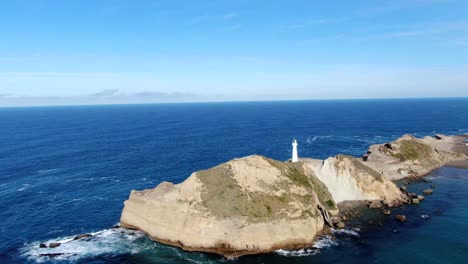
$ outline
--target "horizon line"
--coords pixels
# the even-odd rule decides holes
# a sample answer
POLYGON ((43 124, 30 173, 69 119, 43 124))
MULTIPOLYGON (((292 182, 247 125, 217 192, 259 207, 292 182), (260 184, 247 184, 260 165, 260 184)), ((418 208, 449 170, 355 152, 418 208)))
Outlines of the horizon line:
POLYGON ((201 104, 234 103, 257 103, 280 102, 297 102, 320 101, 358 101, 381 100, 405 100, 420 99, 424 100, 433 99, 468 99, 468 96, 463 96, 457 97, 450 96, 446 97, 404 97, 372 98, 331 98, 309 99, 289 99, 267 100, 236 100, 214 101, 196 101, 174 102, 135 103, 114 103, 92 104, 94 103, 86 104, 70 104, 32 105, 4 106, 0 105, 0 109, 11 108, 30 108, 53 107, 69 107, 92 106, 127 106, 150 105, 164 105, 168 104, 172 105, 179 104, 201 104))

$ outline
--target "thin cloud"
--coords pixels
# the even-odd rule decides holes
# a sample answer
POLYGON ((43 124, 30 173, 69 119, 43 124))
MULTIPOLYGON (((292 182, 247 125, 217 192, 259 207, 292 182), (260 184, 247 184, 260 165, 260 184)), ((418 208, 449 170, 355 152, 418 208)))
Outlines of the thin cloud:
POLYGON ((118 89, 107 89, 90 95, 91 96, 106 97, 119 95, 119 93, 120 93, 118 89))
POLYGON ((239 15, 238 13, 231 12, 233 13, 228 13, 223 16, 224 19, 227 20, 231 20, 236 18, 240 16, 239 15))
POLYGON ((139 97, 148 97, 170 99, 176 99, 183 98, 196 97, 196 94, 179 92, 168 92, 150 91, 141 91, 143 92, 138 92, 132 95, 139 97))
POLYGON ((300 22, 282 26, 281 29, 286 30, 302 29, 319 25, 343 22, 349 19, 347 18, 321 18, 319 19, 307 20, 300 22))
POLYGON ((14 95, 0 94, 0 106, 29 106, 52 105, 88 105, 111 104, 130 104, 153 103, 189 102, 198 100, 200 97, 196 94, 187 93, 175 91, 173 92, 147 91, 143 91, 132 93, 126 93, 116 89, 108 89, 96 93, 85 95, 78 95, 62 96, 58 95, 54 96, 49 95, 45 96, 30 96, 14 95))

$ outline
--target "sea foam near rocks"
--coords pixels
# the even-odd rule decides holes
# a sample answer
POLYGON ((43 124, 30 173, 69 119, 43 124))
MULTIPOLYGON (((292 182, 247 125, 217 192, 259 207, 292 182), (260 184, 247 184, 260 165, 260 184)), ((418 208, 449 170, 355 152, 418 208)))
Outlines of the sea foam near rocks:
POLYGON ((311 248, 307 248, 298 250, 282 250, 284 249, 277 250, 274 252, 280 255, 290 257, 294 257, 311 256, 320 253, 320 249, 326 248, 339 245, 338 244, 338 242, 332 238, 333 237, 327 235, 321 238, 315 242, 311 248))
POLYGON ((36 262, 41 262, 50 261, 51 257, 43 254, 60 254, 52 258, 55 260, 70 261, 76 261, 83 258, 93 257, 105 255, 135 254, 144 250, 154 247, 154 243, 148 241, 143 233, 138 231, 129 230, 121 228, 111 228, 102 230, 97 232, 91 233, 92 237, 76 240, 74 240, 75 236, 71 236, 52 239, 45 241, 38 241, 26 244, 20 249, 21 255, 27 259, 36 262), (51 243, 61 243, 61 245, 55 248, 40 248, 40 242, 48 245, 51 243))

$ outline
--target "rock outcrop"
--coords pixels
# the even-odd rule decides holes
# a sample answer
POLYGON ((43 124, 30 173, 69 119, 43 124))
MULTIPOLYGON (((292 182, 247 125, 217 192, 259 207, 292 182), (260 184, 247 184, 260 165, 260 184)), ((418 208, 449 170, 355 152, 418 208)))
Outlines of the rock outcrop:
POLYGON ((331 195, 324 184, 315 176, 313 171, 302 162, 295 163, 275 161, 261 156, 249 156, 241 159, 236 159, 207 170, 195 172, 184 182, 176 185, 166 182, 159 184, 156 188, 142 191, 132 191, 130 197, 125 203, 120 222, 122 227, 138 229, 148 234, 152 239, 191 251, 200 251, 216 253, 229 257, 273 251, 282 248, 298 248, 309 247, 317 233, 321 231, 324 225, 323 212, 333 214, 338 212, 331 195))
POLYGON ((417 138, 411 135, 405 135, 394 141, 383 144, 371 145, 363 158, 365 165, 380 173, 384 177, 391 180, 396 180, 408 177, 417 177, 425 175, 434 170, 441 167, 449 162, 461 160, 465 160, 466 156, 463 152, 465 146, 468 150, 468 147, 460 144, 461 137, 439 135, 432 137, 417 138))
MULTIPOLYGON (((386 215, 392 213, 386 208, 406 203, 418 203, 425 197, 409 194, 405 191, 405 187, 399 188, 391 181, 407 177, 422 176, 450 161, 466 161, 468 146, 460 143, 460 137, 448 137, 441 135, 419 139, 408 134, 392 142, 371 146, 362 158, 340 155, 323 160, 311 159, 304 159, 296 163, 277 161, 260 156, 250 156, 233 160, 210 169, 196 172, 183 182, 177 185, 167 182, 160 183, 156 188, 140 191, 132 191, 130 197, 125 203, 120 222, 122 227, 141 230, 154 240, 190 251, 212 252, 230 257, 274 251, 278 249, 290 249, 310 247, 316 235, 321 232, 325 225, 338 226, 337 217, 329 217, 338 214, 336 204, 345 201, 366 200, 370 208, 381 208, 386 215)), ((405 221, 405 216, 395 216, 398 221, 405 221)))

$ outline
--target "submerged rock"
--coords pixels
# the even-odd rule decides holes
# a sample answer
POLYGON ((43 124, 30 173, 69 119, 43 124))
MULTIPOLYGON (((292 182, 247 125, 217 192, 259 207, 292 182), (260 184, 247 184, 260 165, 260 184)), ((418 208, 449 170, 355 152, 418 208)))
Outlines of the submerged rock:
POLYGON ((78 240, 80 239, 92 237, 92 235, 90 234, 81 234, 79 235, 74 237, 73 240, 78 240))
POLYGON ((422 192, 425 194, 432 194, 433 192, 433 190, 431 189, 427 189, 422 192))
POLYGON ((42 253, 38 255, 40 256, 47 257, 51 257, 51 258, 59 256, 64 255, 64 253, 42 253))
POLYGON ((395 215, 395 219, 400 222, 405 222, 406 220, 406 216, 404 215, 397 214, 399 215, 395 215))
POLYGON ((385 215, 390 215, 391 213, 391 211, 387 209, 386 209, 381 212, 385 215))

